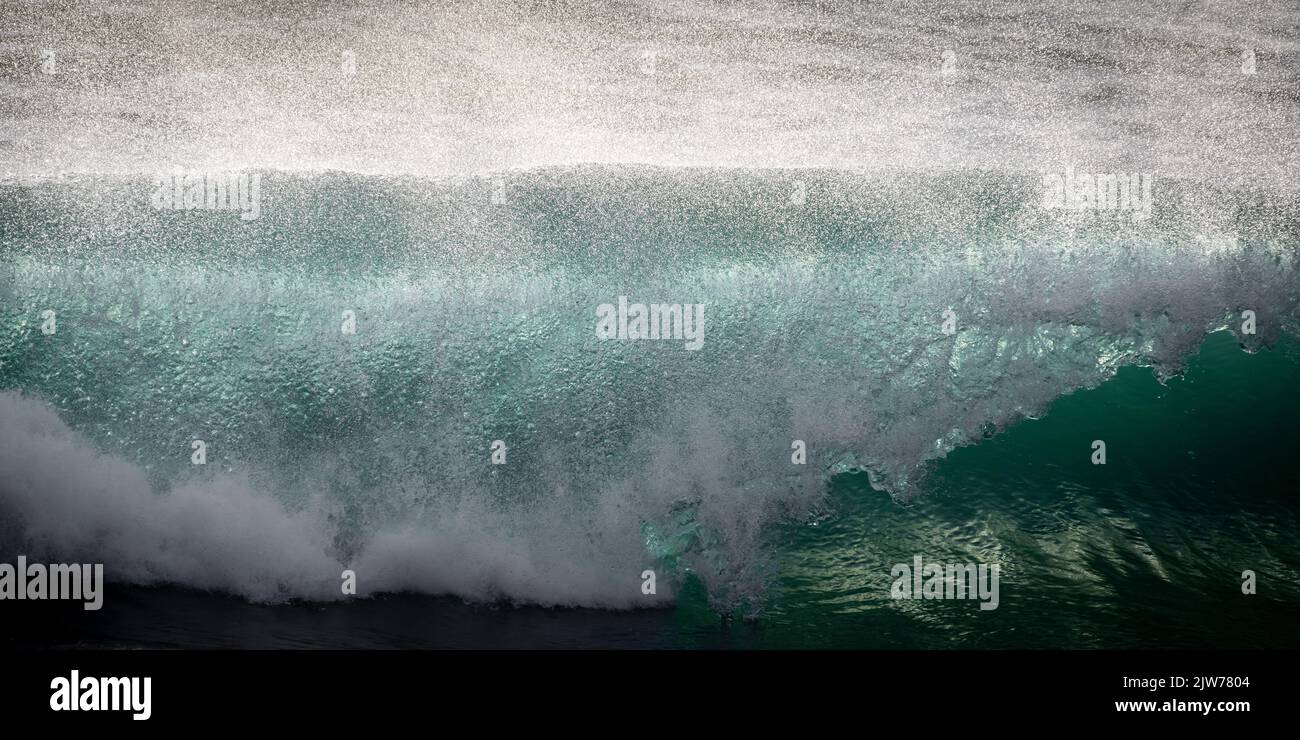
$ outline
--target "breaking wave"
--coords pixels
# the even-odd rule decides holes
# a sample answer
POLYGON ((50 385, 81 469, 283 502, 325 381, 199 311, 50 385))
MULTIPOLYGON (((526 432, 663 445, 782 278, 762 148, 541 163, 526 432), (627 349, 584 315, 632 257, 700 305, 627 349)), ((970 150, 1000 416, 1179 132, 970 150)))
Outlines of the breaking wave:
POLYGON ((688 575, 701 579, 718 609, 758 605, 771 574, 771 524, 817 517, 829 475, 866 469, 874 487, 904 501, 923 491, 928 463, 1046 409, 1060 395, 1099 384, 1127 364, 1150 365, 1161 378, 1175 374, 1208 332, 1226 329, 1250 352, 1297 328, 1300 203, 1289 191, 1159 178, 1152 218, 1138 223, 1107 214, 1065 217, 1039 208, 1040 180, 1009 173, 671 169, 623 166, 560 168, 448 179, 272 172, 263 174, 261 217, 251 222, 223 212, 153 210, 149 178, 86 177, 0 187, 0 251, 0 542, 36 555, 103 562, 110 577, 135 583, 177 583, 270 601, 335 598, 342 569, 356 570, 361 594, 405 590, 534 603, 619 608, 669 603, 688 575), (704 345, 691 352, 679 341, 601 341, 594 332, 598 304, 632 301, 705 304, 704 345), (642 595, 640 573, 659 573, 658 594, 642 595), (192 440, 207 443, 207 465, 191 465, 192 440), (807 465, 792 465, 792 441, 806 443, 807 465), (41 332, 46 310, 56 311, 57 332, 41 332), (495 440, 505 443, 505 465, 491 464, 495 440), (1243 311, 1254 311, 1255 334, 1243 332, 1243 311), (356 334, 340 331, 351 311, 356 334))

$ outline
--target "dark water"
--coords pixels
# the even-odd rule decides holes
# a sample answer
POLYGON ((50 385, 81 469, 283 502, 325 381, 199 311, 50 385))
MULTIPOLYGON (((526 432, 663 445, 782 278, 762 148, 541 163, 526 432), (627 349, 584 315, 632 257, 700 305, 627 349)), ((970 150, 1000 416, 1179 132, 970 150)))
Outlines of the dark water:
POLYGON ((800 531, 782 558, 781 588, 759 644, 784 646, 1113 648, 1144 647, 1296 647, 1300 611, 1299 474, 1287 461, 1298 447, 1300 400, 1290 388, 1300 374, 1300 347, 1292 339, 1257 355, 1244 355, 1225 332, 1210 336, 1183 376, 1162 387, 1146 369, 1128 368, 1100 387, 1058 399, 1042 419, 1022 422, 1004 434, 955 452, 934 466, 930 492, 908 508, 864 490, 860 477, 839 477, 832 489, 838 518, 800 531), (979 612, 970 601, 890 602, 884 598, 889 564, 906 561, 912 552, 943 562, 1002 562, 1002 604, 993 612, 979 612), (1096 438, 1107 441, 1107 465, 1091 465, 1088 445, 1096 438), (1243 596, 1240 577, 1247 568, 1258 574, 1258 594, 1243 596))

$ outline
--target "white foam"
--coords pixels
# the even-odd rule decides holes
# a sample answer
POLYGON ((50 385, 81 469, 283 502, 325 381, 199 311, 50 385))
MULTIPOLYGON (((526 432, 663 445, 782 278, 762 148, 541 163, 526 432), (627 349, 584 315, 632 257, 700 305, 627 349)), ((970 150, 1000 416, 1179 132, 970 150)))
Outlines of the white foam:
POLYGON ((325 552, 327 541, 308 514, 296 514, 250 488, 246 480, 231 475, 180 483, 166 491, 154 492, 144 470, 119 458, 99 453, 38 400, 7 391, 0 394, 0 506, 5 524, 5 543, 38 554, 73 561, 104 562, 108 579, 142 584, 174 583, 241 594, 255 600, 281 600, 290 596, 328 596, 325 584, 337 578, 338 566, 325 552))
POLYGON ((236 594, 258 601, 282 601, 290 598, 339 599, 342 570, 351 568, 358 576, 359 596, 400 590, 453 595, 487 601, 502 599, 541 604, 623 608, 660 605, 672 597, 672 584, 665 581, 653 598, 641 593, 639 575, 646 562, 632 521, 631 539, 592 540, 593 533, 623 530, 630 521, 614 508, 579 514, 561 502, 504 515, 482 499, 463 499, 426 518, 427 526, 396 525, 366 534, 366 547, 346 566, 332 556, 334 532, 319 501, 295 512, 251 484, 247 476, 224 474, 196 478, 156 492, 142 468, 114 456, 99 453, 40 400, 5 391, 0 401, 0 544, 23 553, 58 560, 104 562, 109 581, 143 584, 169 583, 236 594))

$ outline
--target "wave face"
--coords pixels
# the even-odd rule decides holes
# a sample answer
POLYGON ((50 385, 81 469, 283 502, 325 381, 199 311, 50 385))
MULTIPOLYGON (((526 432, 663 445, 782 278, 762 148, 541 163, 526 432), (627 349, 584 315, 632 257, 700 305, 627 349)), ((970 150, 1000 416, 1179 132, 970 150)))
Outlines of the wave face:
POLYGON ((1300 203, 1290 191, 1160 179, 1151 219, 1136 224, 1099 215, 1064 219, 1039 207, 1039 179, 994 172, 952 174, 585 167, 441 180, 265 173, 260 218, 242 222, 234 212, 154 210, 149 179, 91 177, 0 188, 4 230, 0 276, 0 537, 34 554, 105 562, 112 577, 135 583, 175 582, 267 600, 335 598, 342 569, 355 569, 361 593, 410 590, 492 600, 621 608, 669 603, 690 575, 700 579, 717 609, 757 608, 771 576, 772 523, 818 518, 830 474, 867 470, 873 487, 906 501, 924 488, 927 464, 1134 364, 1151 365, 1161 379, 1177 373, 1208 332, 1226 328, 1250 351, 1298 329, 1300 203), (691 352, 682 340, 602 341, 596 335, 598 305, 641 301, 704 305, 703 345, 691 352), (642 595, 640 574, 648 567, 660 574, 657 595, 642 595), (207 465, 191 465, 191 441, 207 442, 207 465), (791 464, 792 440, 806 442, 807 465, 791 464), (505 442, 505 465, 491 464, 494 439, 505 442), (1242 333, 1245 310, 1256 312, 1256 333, 1242 333), (56 311, 57 331, 41 332, 46 310, 56 311), (350 310, 356 334, 341 331, 350 310))

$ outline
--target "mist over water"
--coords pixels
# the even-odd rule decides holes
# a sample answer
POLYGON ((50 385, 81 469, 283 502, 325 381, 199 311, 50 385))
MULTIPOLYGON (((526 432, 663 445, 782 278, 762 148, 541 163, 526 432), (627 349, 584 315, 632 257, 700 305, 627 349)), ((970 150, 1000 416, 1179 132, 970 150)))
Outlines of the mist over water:
POLYGON ((340 571, 356 570, 362 596, 400 590, 530 604, 620 608, 669 605, 698 586, 713 609, 761 612, 794 544, 785 528, 823 521, 833 475, 859 471, 858 496, 924 502, 933 464, 1135 364, 1168 380, 1217 329, 1253 353, 1300 329, 1297 54, 1294 20, 1284 4, 1259 4, 1245 17, 1219 4, 1047 10, 1030 4, 747 4, 554 3, 385 4, 384 12, 206 5, 186 9, 15 7, 0 49, 14 61, 57 47, 57 73, 0 64, 6 97, 0 218, 0 543, 51 558, 106 561, 109 577, 136 584, 174 583, 267 601, 338 599, 340 571), (1041 176, 1068 168, 1154 177, 1151 217, 1043 210, 1041 176), (152 208, 156 174, 176 168, 259 172, 260 216, 152 208), (705 305, 701 350, 673 341, 599 341, 595 308, 619 300, 705 305), (210 445, 207 466, 189 464, 194 439, 210 445), (660 573, 658 594, 640 592, 645 568, 660 573), (791 441, 807 443, 808 465, 791 465, 791 441), (58 333, 42 334, 41 311, 57 310, 58 333), (506 443, 506 465, 489 464, 493 440, 506 443), (1255 50, 1256 74, 1241 73, 1244 48, 1255 50), (1257 332, 1243 333, 1243 311, 1254 311, 1257 332), (356 335, 339 331, 350 310, 356 335))
POLYGON ((1293 187, 1297 179, 1299 42, 1293 2, 1104 2, 1065 7, 1029 2, 700 2, 472 1, 440 3, 380 2, 363 9, 283 3, 125 3, 70 7, 53 3, 9 3, 0 51, 0 85, 13 104, 0 113, 6 140, 3 173, 35 178, 60 172, 149 173, 179 164, 202 169, 321 170, 440 176, 587 163, 704 167, 983 168, 1037 173, 1071 164, 1100 171, 1140 171, 1175 177, 1248 179, 1293 187), (57 50, 55 75, 41 74, 41 50, 57 50), (1257 72, 1242 73, 1242 53, 1251 50, 1257 72))

